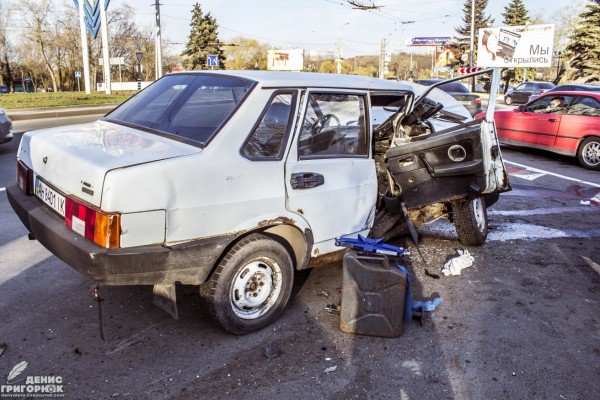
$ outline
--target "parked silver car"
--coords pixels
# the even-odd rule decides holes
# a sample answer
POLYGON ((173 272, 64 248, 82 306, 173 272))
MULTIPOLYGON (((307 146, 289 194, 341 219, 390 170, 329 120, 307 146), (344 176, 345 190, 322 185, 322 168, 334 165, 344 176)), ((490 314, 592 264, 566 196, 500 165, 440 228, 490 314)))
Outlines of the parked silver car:
POLYGON ((12 122, 4 110, 0 107, 0 144, 8 142, 12 140, 13 136, 11 132, 12 126, 12 122))

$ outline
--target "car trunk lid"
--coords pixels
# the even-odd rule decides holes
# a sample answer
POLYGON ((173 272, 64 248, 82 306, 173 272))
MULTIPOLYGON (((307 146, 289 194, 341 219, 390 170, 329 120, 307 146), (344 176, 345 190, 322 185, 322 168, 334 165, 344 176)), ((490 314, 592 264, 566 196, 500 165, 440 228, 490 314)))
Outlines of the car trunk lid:
POLYGON ((161 136, 101 120, 92 123, 62 127, 30 132, 24 134, 19 151, 19 158, 47 183, 67 195, 73 195, 98 207, 101 203, 102 187, 106 173, 111 170, 177 157, 189 155, 200 152, 200 148, 161 136))

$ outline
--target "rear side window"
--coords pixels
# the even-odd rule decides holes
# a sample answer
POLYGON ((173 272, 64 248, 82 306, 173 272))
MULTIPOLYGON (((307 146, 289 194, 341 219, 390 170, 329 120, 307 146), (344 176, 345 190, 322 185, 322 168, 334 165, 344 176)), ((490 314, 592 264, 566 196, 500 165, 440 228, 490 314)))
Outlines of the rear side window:
POLYGON ((368 140, 365 99, 364 95, 332 93, 313 94, 308 99, 308 104, 298 141, 298 153, 301 158, 317 158, 337 156, 368 156, 368 140))
POLYGON ((254 86, 254 82, 236 77, 207 75, 174 74, 164 77, 123 104, 105 117, 109 121, 137 126, 206 144, 234 112, 242 101, 254 86))
POLYGON ((567 114, 572 115, 591 116, 600 117, 600 102, 593 98, 589 97, 578 97, 576 101, 572 105, 569 109, 567 114))
POLYGON ((263 112, 258 122, 242 148, 242 154, 247 158, 258 161, 263 160, 279 160, 282 158, 290 128, 293 120, 293 114, 295 107, 295 100, 296 96, 295 92, 276 92, 263 112))

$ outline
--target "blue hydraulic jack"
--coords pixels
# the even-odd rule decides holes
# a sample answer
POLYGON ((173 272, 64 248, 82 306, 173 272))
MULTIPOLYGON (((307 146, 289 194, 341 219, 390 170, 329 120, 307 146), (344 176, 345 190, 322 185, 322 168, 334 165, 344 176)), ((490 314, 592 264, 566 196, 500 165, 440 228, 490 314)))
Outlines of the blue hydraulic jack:
POLYGON ((391 245, 383 242, 383 239, 373 239, 358 235, 358 238, 354 238, 344 237, 336 239, 336 246, 351 248, 363 254, 370 254, 386 256, 393 260, 393 265, 398 269, 403 272, 406 278, 406 289, 405 293, 403 322, 406 323, 412 322, 413 318, 419 321, 423 325, 424 319, 427 313, 434 310, 441 302, 443 298, 436 298, 432 300, 424 301, 413 301, 411 290, 410 274, 408 270, 404 265, 400 263, 401 259, 410 255, 410 254, 405 248, 391 245))

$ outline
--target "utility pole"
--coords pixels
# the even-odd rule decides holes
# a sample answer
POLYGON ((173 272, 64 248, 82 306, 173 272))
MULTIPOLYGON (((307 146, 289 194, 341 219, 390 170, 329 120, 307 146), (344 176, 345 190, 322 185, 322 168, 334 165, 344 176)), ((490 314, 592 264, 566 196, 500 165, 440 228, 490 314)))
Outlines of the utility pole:
POLYGON ((379 71, 378 78, 383 79, 385 75, 386 59, 386 47, 388 43, 385 38, 381 38, 381 44, 379 60, 379 71))
POLYGON ((85 91, 87 95, 91 94, 91 87, 89 57, 89 53, 87 37, 87 32, 84 19, 84 6, 83 1, 78 1, 79 13, 80 31, 82 48, 83 68, 84 81, 85 91))
MULTIPOLYGON (((111 85, 110 62, 108 42, 108 25, 106 12, 107 0, 101 0, 100 7, 100 11, 102 34, 102 47, 103 53, 104 75, 105 93, 109 95, 111 94, 111 85)), ((81 4, 83 1, 80 1, 81 4)))
POLYGON ((160 5, 159 0, 155 0, 155 16, 156 28, 155 49, 155 53, 156 57, 155 61, 156 79, 160 79, 163 74, 162 57, 161 34, 160 9, 160 5))
POLYGON ((341 45, 339 37, 338 38, 338 56, 336 60, 337 62, 337 74, 341 74, 342 72, 342 61, 343 61, 341 45))
MULTIPOLYGON (((475 28, 475 0, 472 0, 471 5, 471 17, 470 42, 469 61, 469 65, 472 69, 474 66, 474 50, 475 28)), ((475 77, 473 77, 471 81, 471 91, 475 91, 475 77)))

